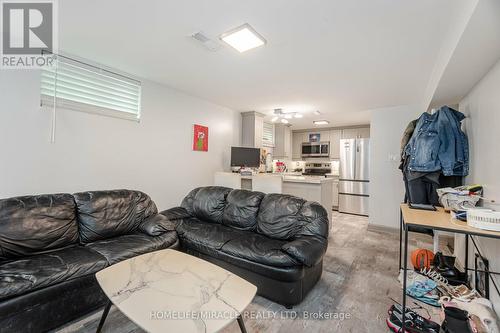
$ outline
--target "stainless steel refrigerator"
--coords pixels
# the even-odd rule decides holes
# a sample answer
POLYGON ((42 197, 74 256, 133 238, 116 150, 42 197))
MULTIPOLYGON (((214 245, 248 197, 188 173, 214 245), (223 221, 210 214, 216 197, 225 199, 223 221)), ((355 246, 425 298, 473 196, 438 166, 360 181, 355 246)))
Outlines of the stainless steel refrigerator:
POLYGON ((340 140, 340 165, 339 188, 339 212, 353 214, 368 216, 369 206, 369 139, 346 139, 340 140))

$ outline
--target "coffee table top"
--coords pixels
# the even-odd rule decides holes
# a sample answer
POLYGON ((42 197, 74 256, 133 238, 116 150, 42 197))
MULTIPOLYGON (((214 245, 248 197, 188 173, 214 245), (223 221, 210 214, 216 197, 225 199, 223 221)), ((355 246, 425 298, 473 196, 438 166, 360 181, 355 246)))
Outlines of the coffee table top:
POLYGON ((228 271, 201 259, 178 251, 167 249, 138 256, 118 263, 96 273, 96 278, 106 295, 119 310, 139 326, 149 332, 181 332, 185 333, 194 332, 203 332, 208 333, 217 332, 236 319, 250 303, 256 294, 257 288, 252 284, 228 271))

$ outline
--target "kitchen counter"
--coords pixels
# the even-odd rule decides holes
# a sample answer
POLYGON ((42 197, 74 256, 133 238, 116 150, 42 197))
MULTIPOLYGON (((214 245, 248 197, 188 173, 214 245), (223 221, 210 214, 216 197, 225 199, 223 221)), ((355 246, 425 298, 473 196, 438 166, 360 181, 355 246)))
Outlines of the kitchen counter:
POLYGON ((292 182, 301 183, 318 184, 329 183, 334 181, 333 178, 328 178, 316 176, 285 176, 287 175, 283 176, 283 182, 292 182))
MULTIPOLYGON (((270 173, 266 174, 260 174, 245 176, 240 176, 241 180, 241 189, 253 190, 253 183, 256 178, 272 177, 281 178, 282 182, 282 193, 296 196, 309 201, 314 201, 320 203, 327 211, 330 223, 330 229, 332 224, 331 218, 332 216, 332 205, 333 199, 332 194, 335 182, 338 182, 338 179, 331 177, 328 178, 319 176, 304 176, 297 173, 270 173)), ((235 174, 228 173, 228 176, 234 178, 235 174)))

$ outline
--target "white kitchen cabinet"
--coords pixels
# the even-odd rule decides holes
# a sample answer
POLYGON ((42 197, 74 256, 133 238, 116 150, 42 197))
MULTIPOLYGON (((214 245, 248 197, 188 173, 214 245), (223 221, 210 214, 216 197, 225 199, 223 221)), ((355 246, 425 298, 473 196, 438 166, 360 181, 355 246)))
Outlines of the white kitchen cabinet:
POLYGON ((342 131, 337 129, 330 131, 330 158, 333 159, 340 159, 340 140, 342 136, 342 131))
POLYGON ((277 159, 292 159, 292 132, 289 125, 275 124, 275 145, 273 157, 277 159))
POLYGON ((351 128, 343 129, 342 132, 342 139, 366 138, 370 138, 370 128, 368 127, 362 127, 358 128, 351 128))
POLYGON ((301 132, 293 132, 292 137, 292 159, 295 160, 302 160, 301 152, 302 148, 302 143, 305 142, 304 137, 305 137, 305 133, 301 132))
POLYGON ((339 180, 335 178, 332 184, 332 199, 333 197, 332 203, 333 209, 338 210, 339 202, 339 180))

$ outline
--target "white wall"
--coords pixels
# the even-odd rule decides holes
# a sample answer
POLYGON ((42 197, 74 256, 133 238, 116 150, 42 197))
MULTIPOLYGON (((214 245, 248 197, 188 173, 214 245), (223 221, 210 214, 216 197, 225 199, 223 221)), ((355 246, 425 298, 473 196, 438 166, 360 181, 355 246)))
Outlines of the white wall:
POLYGON ((35 71, 0 71, 0 198, 29 194, 124 188, 141 190, 151 195, 160 209, 177 205, 188 191, 196 186, 213 184, 213 172, 229 168, 230 146, 240 144, 240 115, 234 111, 182 93, 152 82, 144 81, 142 92, 142 118, 141 123, 66 110, 58 110, 56 144, 50 144, 50 112, 39 108, 39 73, 35 71), (209 153, 192 151, 192 128, 194 123, 209 126, 209 153))
MULTIPOLYGON (((465 125, 470 145, 470 174, 467 178, 467 183, 475 183, 484 184, 484 197, 497 201, 495 205, 485 203, 484 205, 496 210, 500 210, 500 157, 498 145, 500 141, 500 96, 499 92, 500 82, 500 60, 460 103, 460 109, 467 117, 465 125)), ((496 272, 500 271, 500 240, 480 239, 479 246, 484 256, 490 260, 490 269, 496 272)), ((463 259, 464 251, 463 237, 457 236, 455 244, 456 255, 463 259)), ((491 297, 494 302, 497 312, 500 313, 500 298, 494 290, 493 285, 490 285, 491 297)), ((473 257, 469 256, 471 260, 468 267, 473 267, 473 257)), ((500 279, 496 276, 497 285, 500 285, 500 279)))
POLYGON ((417 106, 396 106, 398 107, 383 108, 372 110, 371 116, 370 169, 370 205, 369 222, 371 226, 395 228, 399 228, 399 206, 404 198, 404 185, 401 172, 398 168, 399 164, 400 148, 401 139, 407 124, 418 116, 417 106))

